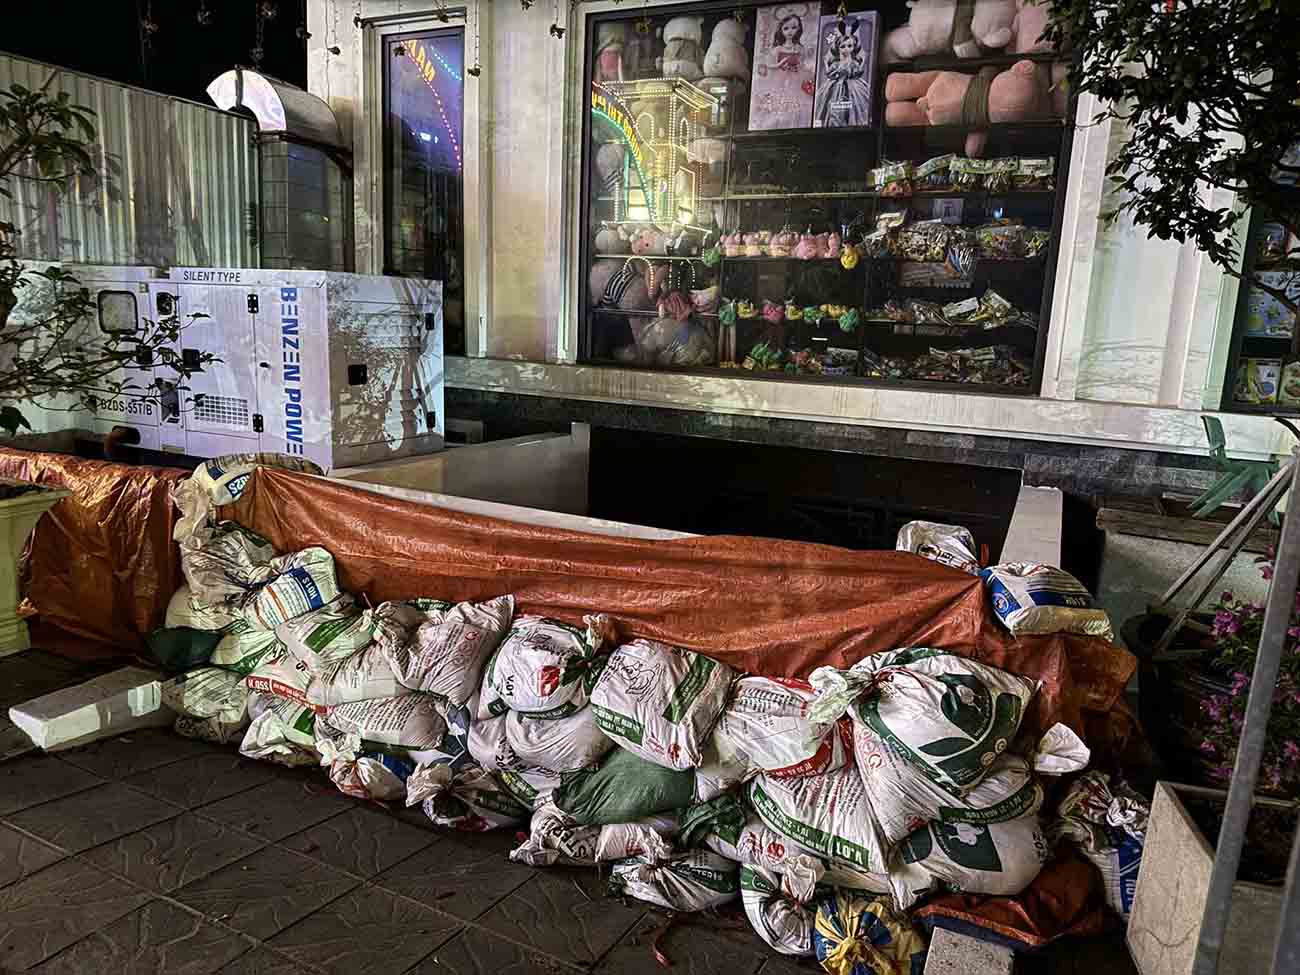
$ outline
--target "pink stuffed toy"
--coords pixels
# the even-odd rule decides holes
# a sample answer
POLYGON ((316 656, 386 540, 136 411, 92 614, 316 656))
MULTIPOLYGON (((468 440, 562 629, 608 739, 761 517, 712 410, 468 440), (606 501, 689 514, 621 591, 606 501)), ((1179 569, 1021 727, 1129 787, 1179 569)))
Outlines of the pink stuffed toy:
POLYGON ((832 231, 826 238, 821 257, 828 259, 834 259, 839 257, 842 244, 842 240, 840 234, 832 231))
POLYGON ((1051 16, 1051 4, 1046 0, 1015 0, 1016 12, 1012 29, 1014 36, 1013 53, 1031 53, 1052 51, 1053 47, 1051 42, 1042 38, 1051 16))
POLYGON ((663 256, 667 254, 668 240, 667 235, 662 231, 652 228, 647 228, 636 234, 631 240, 631 252, 637 256, 644 256, 648 255, 663 256))
POLYGON ((738 231, 724 236, 721 241, 723 252, 726 257, 737 257, 742 256, 744 249, 744 243, 743 236, 738 231))
POLYGON ((774 234, 769 244, 769 255, 773 257, 790 257, 798 242, 798 236, 792 231, 786 229, 774 234))
MULTIPOLYGON (((892 126, 961 124, 963 119, 963 103, 973 75, 945 70, 919 72, 894 72, 886 80, 886 124, 892 126)), ((987 112, 990 123, 1001 123, 1038 119, 1048 113, 1051 102, 1048 94, 1049 72, 1032 61, 1022 60, 996 75, 989 85, 987 112)), ((968 156, 980 156, 986 142, 986 133, 973 131, 967 135, 965 150, 968 156)))
POLYGON ((801 260, 809 260, 818 257, 820 253, 820 249, 817 242, 817 238, 809 230, 802 235, 794 251, 794 256, 801 260))

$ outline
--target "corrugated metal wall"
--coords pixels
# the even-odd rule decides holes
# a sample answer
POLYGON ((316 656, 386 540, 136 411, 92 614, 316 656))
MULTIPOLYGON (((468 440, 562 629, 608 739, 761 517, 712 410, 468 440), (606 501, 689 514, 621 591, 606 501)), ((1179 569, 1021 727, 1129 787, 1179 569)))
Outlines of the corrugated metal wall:
POLYGON ((17 83, 35 90, 55 74, 50 91, 68 91, 73 102, 96 112, 100 177, 81 180, 62 196, 39 184, 12 181, 13 200, 0 199, 0 219, 20 227, 19 256, 30 259, 120 265, 259 266, 250 218, 258 198, 254 122, 193 103, 0 53, 0 90, 17 83))

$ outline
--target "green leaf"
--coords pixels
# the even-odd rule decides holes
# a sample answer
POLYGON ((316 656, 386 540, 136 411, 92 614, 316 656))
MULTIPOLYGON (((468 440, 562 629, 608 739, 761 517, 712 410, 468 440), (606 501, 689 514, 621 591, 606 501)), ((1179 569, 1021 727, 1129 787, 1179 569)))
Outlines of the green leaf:
POLYGON ((21 411, 10 405, 0 406, 0 426, 8 435, 12 436, 20 429, 32 430, 30 424, 21 411))

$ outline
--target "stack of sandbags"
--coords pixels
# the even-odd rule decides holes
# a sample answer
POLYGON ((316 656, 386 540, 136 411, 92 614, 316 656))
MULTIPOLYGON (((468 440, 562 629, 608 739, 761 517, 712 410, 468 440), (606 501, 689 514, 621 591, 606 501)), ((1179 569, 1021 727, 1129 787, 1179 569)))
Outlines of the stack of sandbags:
POLYGON ((535 615, 516 618, 487 663, 469 743, 471 755, 483 768, 496 775, 510 793, 530 811, 546 805, 565 776, 594 769, 615 744, 598 727, 596 713, 589 705, 591 693, 608 658, 602 652, 612 631, 605 616, 588 617, 585 630, 535 615))

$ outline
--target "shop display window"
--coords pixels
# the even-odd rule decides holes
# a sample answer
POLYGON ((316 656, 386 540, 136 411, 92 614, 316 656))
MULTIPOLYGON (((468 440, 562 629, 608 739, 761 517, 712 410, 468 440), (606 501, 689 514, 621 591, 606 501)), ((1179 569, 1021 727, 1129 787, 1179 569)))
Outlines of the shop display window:
POLYGON ((1031 393, 1038 390, 1071 136, 1060 55, 1039 41, 1044 16, 979 27, 983 36, 973 38, 969 4, 953 4, 954 30, 937 51, 922 49, 909 27, 906 2, 881 3, 690 4, 597 13, 588 17, 582 207, 581 359, 596 364, 869 383, 942 384, 998 392, 1031 393))
MULTIPOLYGON (((1285 296, 1293 305, 1300 297, 1300 241, 1281 223, 1273 222, 1263 210, 1252 212, 1247 241, 1222 406, 1226 411, 1294 415, 1300 414, 1300 337, 1295 314, 1281 298, 1285 296)), ((1300 161, 1300 143, 1290 151, 1300 161)))
POLYGON ((385 234, 384 273, 433 279, 443 282, 445 349, 448 354, 464 353, 463 175, 464 29, 441 29, 416 33, 386 36, 383 41, 384 133, 385 182, 384 186, 385 234))

